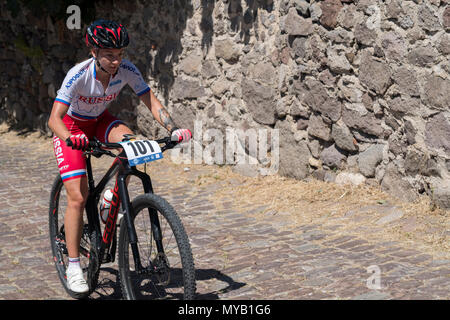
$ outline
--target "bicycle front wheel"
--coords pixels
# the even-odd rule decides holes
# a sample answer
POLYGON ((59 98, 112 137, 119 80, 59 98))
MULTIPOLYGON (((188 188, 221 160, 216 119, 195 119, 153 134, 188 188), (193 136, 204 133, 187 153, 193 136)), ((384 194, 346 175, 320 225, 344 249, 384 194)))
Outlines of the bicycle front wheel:
POLYGON ((138 246, 141 262, 145 272, 137 272, 134 264, 133 255, 129 239, 126 221, 122 220, 120 229, 118 258, 120 282, 124 298, 132 300, 139 299, 179 299, 189 300, 195 298, 195 269, 189 241, 181 221, 172 206, 165 199, 153 194, 146 194, 137 197, 132 203, 133 211, 133 218, 138 240, 138 246), (156 242, 152 229, 150 217, 151 212, 158 217, 162 237, 161 241, 156 242))

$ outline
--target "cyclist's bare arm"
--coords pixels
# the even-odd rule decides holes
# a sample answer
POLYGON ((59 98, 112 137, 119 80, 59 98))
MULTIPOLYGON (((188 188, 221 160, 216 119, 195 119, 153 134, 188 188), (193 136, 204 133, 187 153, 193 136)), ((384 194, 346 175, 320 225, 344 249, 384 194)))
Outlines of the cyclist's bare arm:
POLYGON ((141 96, 140 97, 141 101, 145 104, 152 113, 155 119, 165 128, 170 132, 176 127, 175 123, 174 123, 166 109, 162 106, 161 102, 156 98, 151 89, 149 92, 141 96))
POLYGON ((53 105, 51 113, 49 118, 48 125, 52 132, 63 141, 66 141, 67 138, 71 136, 71 134, 63 122, 62 119, 70 107, 66 105, 57 101, 55 101, 53 105))

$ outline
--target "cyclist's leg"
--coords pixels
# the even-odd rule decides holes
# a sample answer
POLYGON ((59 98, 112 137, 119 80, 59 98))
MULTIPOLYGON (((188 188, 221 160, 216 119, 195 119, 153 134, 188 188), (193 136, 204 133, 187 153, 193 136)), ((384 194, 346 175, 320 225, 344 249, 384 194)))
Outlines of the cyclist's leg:
MULTIPOLYGON (((88 195, 88 190, 86 174, 86 165, 85 158, 81 150, 75 150, 67 146, 65 142, 55 136, 53 139, 55 155, 60 173, 62 181, 65 187, 67 195, 67 206, 64 218, 64 225, 66 245, 69 258, 69 263, 66 269, 67 283, 68 289, 76 293, 84 294, 89 291, 89 287, 84 278, 82 269, 80 265, 80 254, 79 249, 83 227, 83 215, 85 203, 88 195)), ((90 137, 95 129, 95 122, 91 121, 78 121, 67 115, 62 120, 71 134, 79 134, 83 133, 90 137)))
POLYGON ((63 182, 67 193, 67 206, 66 213, 64 217, 66 244, 70 259, 79 257, 79 249, 83 226, 83 212, 88 193, 87 180, 86 175, 63 182))
MULTIPOLYGON (((101 120, 97 127, 96 134, 100 141, 105 142, 114 143, 121 142, 125 134, 129 134, 133 135, 133 132, 127 127, 125 123, 112 115, 107 110, 101 115, 101 120)), ((126 181, 127 185, 131 177, 128 177, 126 181)))
POLYGON ((101 116, 98 123, 96 131, 96 135, 99 140, 103 142, 115 143, 116 142, 121 142, 124 134, 134 134, 126 125, 122 120, 120 120, 109 113, 106 109, 105 111, 101 116))
POLYGON ((82 151, 78 150, 73 150, 69 147, 66 146, 64 142, 60 142, 61 151, 59 161, 62 161, 59 166, 61 177, 67 193, 67 206, 64 219, 66 242, 67 247, 70 258, 74 258, 79 257, 79 247, 83 222, 83 216, 84 206, 87 198, 88 192, 86 173, 86 166, 82 151))
MULTIPOLYGON (((121 142, 125 134, 133 134, 133 132, 123 123, 115 123, 111 128, 109 133, 108 136, 108 141, 112 143, 119 142, 121 142)), ((128 187, 128 185, 130 180, 130 176, 128 176, 126 180, 126 183, 128 187)))
MULTIPOLYGON (((123 141, 123 134, 133 134, 133 132, 126 126, 124 122, 111 115, 106 109, 102 115, 96 130, 96 135, 99 140, 103 142, 115 143, 123 141)), ((120 212, 118 216, 118 224, 122 220, 123 214, 120 212)), ((130 179, 130 175, 126 179, 126 185, 128 186, 130 179)), ((116 150, 119 152, 122 150, 116 150)), ((117 179, 117 173, 116 176, 117 179)))
MULTIPOLYGON (((70 259, 79 257, 79 247, 81 236, 81 232, 83 225, 83 216, 84 206, 87 198, 88 192, 86 173, 86 165, 82 150, 74 150, 66 145, 66 143, 55 136, 53 139, 55 155, 62 180, 66 189, 67 195, 67 206, 64 223, 65 227, 66 243, 70 259)), ((64 124, 72 134, 86 133, 89 137, 89 126, 92 126, 92 123, 81 123, 73 119, 66 115, 63 119, 64 124)))
MULTIPOLYGON (((133 134, 133 132, 128 128, 124 122, 118 119, 112 115, 106 110, 102 115, 101 120, 97 127, 96 134, 100 141, 112 143, 121 142, 125 134, 133 134)), ((127 182, 127 186, 131 177, 127 177, 126 184, 127 182)))
POLYGON ((83 272, 80 265, 80 255, 79 248, 82 234, 83 222, 83 215, 84 207, 88 192, 86 174, 86 166, 82 152, 79 150, 74 150, 67 146, 65 142, 56 137, 54 138, 55 150, 57 156, 58 166, 60 170, 61 178, 65 187, 67 195, 67 206, 64 218, 64 225, 66 245, 69 258, 69 263, 66 269, 67 283, 67 288, 73 292, 83 294, 88 292, 89 288, 83 276, 83 272))
POLYGON ((64 185, 67 192, 67 207, 64 219, 66 246, 69 258, 69 264, 66 270, 67 280, 67 287, 72 291, 78 293, 85 293, 89 291, 89 286, 84 278, 80 263, 80 254, 79 249, 82 235, 83 225, 83 215, 84 207, 88 192, 87 183, 87 179, 85 175, 76 178, 64 181, 64 185))
POLYGON ((125 124, 121 123, 117 123, 112 126, 110 131, 108 135, 108 141, 112 143, 122 141, 124 135, 127 134, 133 134, 133 133, 125 124))

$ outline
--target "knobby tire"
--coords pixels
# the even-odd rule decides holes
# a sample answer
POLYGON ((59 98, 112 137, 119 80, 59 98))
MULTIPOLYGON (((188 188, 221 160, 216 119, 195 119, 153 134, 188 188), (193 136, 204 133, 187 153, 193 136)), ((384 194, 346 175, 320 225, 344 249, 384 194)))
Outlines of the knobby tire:
POLYGON ((150 225, 149 208, 157 211, 163 233, 163 240, 164 248, 170 268, 162 270, 170 270, 162 273, 157 280, 155 275, 139 275, 133 270, 134 264, 132 251, 130 246, 127 227, 125 221, 121 223, 119 239, 118 259, 119 275, 123 297, 130 300, 141 299, 169 299, 190 300, 195 298, 195 269, 190 244, 184 228, 180 219, 173 208, 166 200, 155 194, 145 194, 137 197, 132 201, 134 224, 138 234, 139 251, 143 265, 151 263, 148 261, 155 261, 157 255, 156 248, 150 225), (180 258, 181 263, 177 262, 180 258))

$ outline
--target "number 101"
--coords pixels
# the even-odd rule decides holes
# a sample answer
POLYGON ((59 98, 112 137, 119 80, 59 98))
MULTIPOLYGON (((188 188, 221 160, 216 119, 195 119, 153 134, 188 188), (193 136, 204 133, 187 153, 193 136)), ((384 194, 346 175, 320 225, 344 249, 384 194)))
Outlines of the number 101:
POLYGON ((154 150, 153 147, 150 142, 151 141, 145 140, 144 141, 140 141, 128 142, 127 145, 131 146, 136 157, 137 157, 140 155, 145 155, 148 153, 147 148, 145 144, 147 144, 150 149, 150 150, 153 154, 154 150))

